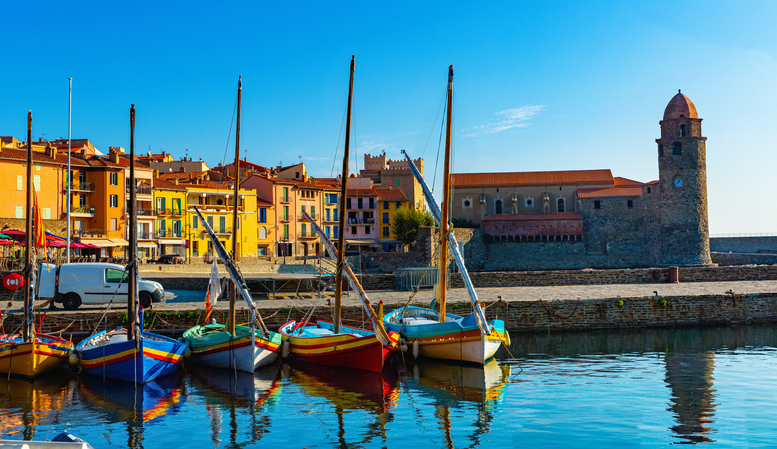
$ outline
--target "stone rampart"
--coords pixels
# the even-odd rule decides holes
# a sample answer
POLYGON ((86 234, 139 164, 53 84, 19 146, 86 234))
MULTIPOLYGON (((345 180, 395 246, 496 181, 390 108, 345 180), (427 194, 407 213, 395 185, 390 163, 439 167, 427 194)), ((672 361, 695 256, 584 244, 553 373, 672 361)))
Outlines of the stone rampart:
POLYGON ((727 252, 738 253, 746 253, 750 254, 761 253, 772 253, 777 254, 777 236, 744 236, 740 237, 710 237, 710 250, 714 252, 729 253, 727 252))
POLYGON ((753 254, 743 253, 733 253, 711 252, 712 262, 722 266, 739 265, 752 265, 773 264, 777 264, 777 253, 772 254, 760 253, 753 254))

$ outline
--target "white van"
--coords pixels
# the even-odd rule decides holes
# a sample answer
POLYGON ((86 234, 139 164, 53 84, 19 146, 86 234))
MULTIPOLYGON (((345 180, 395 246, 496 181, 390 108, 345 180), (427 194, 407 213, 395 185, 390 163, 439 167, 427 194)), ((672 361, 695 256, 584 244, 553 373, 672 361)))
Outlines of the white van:
MULTIPOLYGON (((62 303, 64 308, 68 310, 75 310, 82 304, 98 304, 111 302, 126 303, 128 299, 128 274, 122 265, 107 263, 70 263, 57 267, 51 264, 42 264, 39 273, 38 297, 48 299, 53 297, 55 303, 62 303)), ((153 302, 159 302, 163 300, 165 291, 160 283, 140 279, 139 284, 139 298, 141 306, 148 307, 153 302)))

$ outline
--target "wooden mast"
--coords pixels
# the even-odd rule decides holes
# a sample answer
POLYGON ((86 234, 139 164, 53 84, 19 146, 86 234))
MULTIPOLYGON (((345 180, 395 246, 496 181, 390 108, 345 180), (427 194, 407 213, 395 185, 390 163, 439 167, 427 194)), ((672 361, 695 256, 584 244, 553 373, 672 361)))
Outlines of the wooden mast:
MULTIPOLYGON (((234 262, 238 263, 237 244, 237 239, 239 238, 238 227, 238 211, 239 199, 238 195, 239 187, 240 147, 241 106, 242 82, 242 76, 239 76, 238 86, 237 107, 236 136, 236 143, 234 169, 234 179, 233 183, 234 187, 233 212, 232 247, 232 257, 234 262)), ((236 293, 236 287, 233 281, 230 284, 230 299, 228 327, 228 332, 235 337, 236 293)))
POLYGON ((137 254, 137 227, 136 204, 136 191, 134 139, 135 117, 135 109, 133 103, 130 109, 130 124, 131 128, 130 145, 130 184, 129 215, 129 248, 128 287, 128 341, 141 336, 135 334, 135 320, 137 317, 135 310, 138 301, 138 288, 137 277, 138 269, 136 264, 137 254))
POLYGON ((32 147, 31 143, 32 139, 31 131, 32 123, 32 114, 29 110, 27 120, 27 181, 26 204, 26 234, 25 257, 26 270, 25 274, 24 303, 24 323, 22 327, 22 336, 24 342, 30 342, 33 337, 33 320, 31 312, 33 299, 33 274, 34 267, 31 262, 32 252, 32 247, 34 239, 32 228, 33 182, 32 167, 32 147))
POLYGON ((447 274, 448 238, 449 227, 448 218, 449 214, 450 174, 450 161, 452 118, 453 73, 453 65, 450 64, 448 78, 448 92, 445 151, 443 183, 443 198, 441 210, 440 225, 440 236, 438 270, 438 279, 437 300, 440 309, 439 322, 445 322, 446 318, 447 274))
POLYGON ((345 219, 347 213, 345 209, 347 194, 347 189, 349 162, 349 152, 351 121, 353 97, 353 88, 355 65, 355 56, 352 55, 350 67, 350 75, 346 122, 345 145, 343 159, 342 177, 340 199, 339 234, 338 232, 337 264, 335 294, 334 327, 333 331, 335 334, 340 333, 341 315, 340 317, 341 305, 342 286, 343 270, 343 264, 345 249, 345 219))

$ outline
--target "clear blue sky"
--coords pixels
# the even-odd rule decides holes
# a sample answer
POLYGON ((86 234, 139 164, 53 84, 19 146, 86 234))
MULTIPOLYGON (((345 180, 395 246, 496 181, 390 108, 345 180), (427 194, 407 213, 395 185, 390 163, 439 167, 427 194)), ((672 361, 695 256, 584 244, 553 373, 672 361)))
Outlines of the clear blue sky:
MULTIPOLYGON (((330 176, 345 106, 350 55, 356 55, 354 139, 360 167, 365 151, 399 158, 400 148, 426 159, 427 176, 434 170, 439 128, 432 128, 444 91, 448 64, 455 65, 455 171, 525 171, 610 168, 615 175, 646 182, 657 178, 656 140, 664 108, 679 87, 697 105, 706 141, 711 233, 777 233, 777 210, 770 201, 777 158, 772 130, 777 118, 777 3, 768 1, 538 2, 460 1, 438 2, 86 2, 1 2, 3 59, 0 134, 25 138, 25 113, 34 111, 34 137, 67 137, 67 77, 73 77, 73 138, 88 138, 102 151, 111 146, 129 147, 128 109, 131 102, 137 105, 136 149, 194 157, 215 165, 224 157, 239 75, 244 78, 242 150, 251 161, 268 166, 297 162, 300 155, 313 176, 330 176)), ((233 157, 234 139, 225 157, 233 157)))

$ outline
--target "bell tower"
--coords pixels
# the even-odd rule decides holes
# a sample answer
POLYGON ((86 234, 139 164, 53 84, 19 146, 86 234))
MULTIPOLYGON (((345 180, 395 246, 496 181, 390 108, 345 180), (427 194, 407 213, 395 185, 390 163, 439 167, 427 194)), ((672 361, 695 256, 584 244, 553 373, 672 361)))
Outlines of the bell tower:
POLYGON ((694 266, 710 265, 708 213, 706 173, 706 139, 701 132, 701 121, 693 103, 678 90, 665 109, 663 120, 659 122, 662 136, 656 140, 658 146, 660 237, 660 264, 665 265, 694 266))

